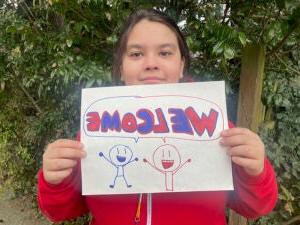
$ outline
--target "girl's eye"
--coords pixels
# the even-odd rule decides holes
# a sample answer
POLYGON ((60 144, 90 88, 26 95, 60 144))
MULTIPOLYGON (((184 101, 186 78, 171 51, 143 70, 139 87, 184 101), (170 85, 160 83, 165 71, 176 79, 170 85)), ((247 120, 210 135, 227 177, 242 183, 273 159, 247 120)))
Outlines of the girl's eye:
POLYGON ((135 58, 141 57, 142 55, 142 53, 140 52, 133 52, 128 54, 130 55, 128 56, 135 58))
POLYGON ((161 50, 160 55, 164 57, 171 55, 172 55, 172 52, 170 51, 162 51, 161 50))

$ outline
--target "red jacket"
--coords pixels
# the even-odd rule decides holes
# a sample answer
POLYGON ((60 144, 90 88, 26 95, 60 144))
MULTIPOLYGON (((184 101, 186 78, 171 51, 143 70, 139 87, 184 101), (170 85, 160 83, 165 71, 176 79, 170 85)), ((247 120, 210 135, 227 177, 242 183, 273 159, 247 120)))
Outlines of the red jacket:
MULTIPOLYGON (((141 211, 141 219, 138 225, 146 225, 148 220, 148 224, 157 225, 180 225, 184 224, 193 225, 226 225, 225 207, 229 207, 247 218, 254 218, 265 215, 271 211, 276 204, 277 196, 277 185, 273 169, 268 160, 265 160, 265 167, 263 172, 257 177, 252 177, 245 173, 243 169, 233 164, 234 191, 197 192, 181 193, 168 193, 152 194, 150 200, 150 195, 142 194, 141 211)), ((50 185, 44 179, 41 169, 38 175, 38 201, 41 211, 54 222, 75 218, 90 211, 93 216, 92 225, 131 225, 135 224, 135 217, 138 204, 139 194, 100 196, 81 196, 81 173, 78 168, 73 174, 58 185, 50 185)))

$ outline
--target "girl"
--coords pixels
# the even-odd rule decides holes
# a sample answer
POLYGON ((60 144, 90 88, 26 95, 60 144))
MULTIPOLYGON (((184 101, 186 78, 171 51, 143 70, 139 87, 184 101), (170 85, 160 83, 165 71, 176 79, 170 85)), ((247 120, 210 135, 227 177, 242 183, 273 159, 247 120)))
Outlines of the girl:
MULTIPOLYGON (((275 205, 277 197, 277 187, 274 172, 269 162, 265 157, 265 151, 264 146, 258 135, 245 128, 232 128, 222 132, 221 144, 225 146, 233 161, 234 191, 197 192, 185 193, 170 193, 129 195, 93 196, 81 196, 81 174, 78 161, 87 155, 80 141, 66 140, 58 140, 48 145, 43 156, 43 166, 38 175, 38 202, 43 213, 53 221, 60 221, 74 218, 89 212, 94 216, 90 224, 97 225, 124 225, 138 223, 142 225, 158 224, 171 225, 181 224, 198 225, 202 224, 219 225, 226 225, 225 207, 230 207, 247 218, 255 218, 269 213, 275 205)), ((160 12, 153 10, 140 10, 130 16, 122 32, 116 49, 113 67, 113 75, 123 81, 125 85, 175 83, 180 81, 189 66, 189 52, 185 41, 175 22, 160 12)))

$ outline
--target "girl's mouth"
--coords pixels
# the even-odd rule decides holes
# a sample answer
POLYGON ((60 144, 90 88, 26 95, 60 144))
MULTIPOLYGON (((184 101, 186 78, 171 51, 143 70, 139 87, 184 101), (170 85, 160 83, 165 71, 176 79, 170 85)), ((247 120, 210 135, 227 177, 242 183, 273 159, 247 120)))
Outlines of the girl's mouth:
POLYGON ((143 84, 157 84, 164 83, 164 79, 157 77, 154 76, 150 77, 142 78, 141 80, 143 84))

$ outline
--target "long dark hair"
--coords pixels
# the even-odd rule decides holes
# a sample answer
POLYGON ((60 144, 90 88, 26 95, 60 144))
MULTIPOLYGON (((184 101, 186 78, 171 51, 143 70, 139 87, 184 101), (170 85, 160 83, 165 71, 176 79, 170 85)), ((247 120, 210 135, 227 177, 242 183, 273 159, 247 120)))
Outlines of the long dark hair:
POLYGON ((149 21, 162 23, 171 29, 175 34, 177 38, 181 55, 185 62, 184 67, 183 74, 186 74, 190 64, 190 59, 189 50, 184 37, 176 23, 168 16, 162 12, 152 9, 141 9, 143 10, 138 10, 131 14, 125 23, 121 31, 114 53, 114 60, 112 70, 112 75, 115 81, 119 81, 121 76, 120 68, 122 64, 122 61, 124 53, 125 52, 129 34, 135 25, 142 20, 145 19, 149 21))

